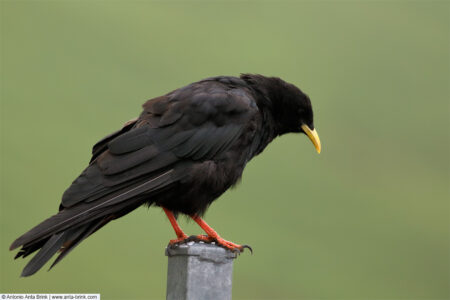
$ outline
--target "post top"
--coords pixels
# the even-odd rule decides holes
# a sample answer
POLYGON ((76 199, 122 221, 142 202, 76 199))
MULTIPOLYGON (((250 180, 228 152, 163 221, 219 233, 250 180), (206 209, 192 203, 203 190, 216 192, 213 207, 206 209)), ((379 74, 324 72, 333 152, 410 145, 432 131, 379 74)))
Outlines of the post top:
POLYGON ((204 260, 209 260, 218 263, 223 263, 236 258, 237 254, 214 244, 202 243, 192 241, 185 244, 170 246, 166 247, 165 255, 169 257, 176 256, 198 256, 199 259, 204 260))

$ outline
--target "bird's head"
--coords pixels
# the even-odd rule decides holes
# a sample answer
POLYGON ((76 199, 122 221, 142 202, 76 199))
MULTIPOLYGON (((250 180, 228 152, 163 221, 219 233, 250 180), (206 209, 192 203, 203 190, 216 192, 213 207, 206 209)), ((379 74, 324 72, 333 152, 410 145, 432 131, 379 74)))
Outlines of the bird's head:
POLYGON ((305 133, 314 145, 319 154, 321 151, 321 143, 314 125, 312 105, 309 97, 294 85, 286 82, 276 77, 267 77, 260 75, 243 74, 241 78, 252 84, 253 87, 260 91, 263 95, 262 102, 270 111, 274 119, 276 126, 276 133, 279 135, 292 132, 297 133, 305 133))

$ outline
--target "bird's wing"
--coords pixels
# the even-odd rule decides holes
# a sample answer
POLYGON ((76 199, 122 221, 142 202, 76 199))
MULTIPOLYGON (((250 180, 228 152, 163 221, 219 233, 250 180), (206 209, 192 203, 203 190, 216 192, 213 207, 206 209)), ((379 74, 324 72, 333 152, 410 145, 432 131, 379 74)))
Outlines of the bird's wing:
MULTIPOLYGON (((225 90, 222 85, 211 82, 199 86, 192 85, 162 97, 150 100, 144 105, 144 110, 132 129, 116 137, 108 142, 105 151, 97 156, 95 160, 74 182, 64 194, 62 201, 63 207, 70 207, 82 201, 87 202, 94 201, 116 190, 128 190, 129 185, 142 179, 155 178, 168 170, 179 161, 201 161, 217 158, 228 149, 240 135, 251 117, 257 110, 250 95, 238 89, 234 90, 225 90)), ((177 180, 172 173, 169 181, 177 180)))

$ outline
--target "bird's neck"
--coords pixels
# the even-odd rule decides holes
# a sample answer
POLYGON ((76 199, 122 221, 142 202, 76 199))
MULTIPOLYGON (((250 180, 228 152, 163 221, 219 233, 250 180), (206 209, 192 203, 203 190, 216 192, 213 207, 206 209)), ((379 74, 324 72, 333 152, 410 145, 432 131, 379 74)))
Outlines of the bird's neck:
POLYGON ((263 130, 268 138, 268 143, 273 140, 277 136, 287 132, 283 129, 275 126, 283 123, 282 113, 279 110, 279 105, 274 105, 274 103, 281 103, 282 95, 282 88, 280 84, 281 80, 277 78, 266 77, 261 75, 244 74, 240 76, 248 85, 254 93, 257 105, 261 113, 263 130))
POLYGON ((271 141, 278 135, 275 127, 275 123, 272 115, 270 111, 267 107, 257 105, 261 114, 258 114, 256 122, 258 123, 256 132, 255 132, 250 150, 248 154, 247 161, 248 161, 255 156, 262 152, 271 141))
POLYGON ((240 76, 248 85, 252 90, 254 92, 257 105, 263 116, 264 123, 272 125, 272 127, 267 129, 268 131, 272 131, 272 138, 287 132, 279 125, 282 125, 284 120, 283 112, 283 92, 284 90, 281 79, 274 77, 267 77, 260 75, 244 74, 240 76))

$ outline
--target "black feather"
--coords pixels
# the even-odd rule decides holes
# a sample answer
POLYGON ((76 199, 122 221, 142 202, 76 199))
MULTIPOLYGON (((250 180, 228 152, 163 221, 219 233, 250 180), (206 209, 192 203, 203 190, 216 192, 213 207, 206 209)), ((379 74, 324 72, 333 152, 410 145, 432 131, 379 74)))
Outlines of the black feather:
POLYGON ((101 199, 91 202, 84 202, 76 206, 62 210, 57 214, 44 221, 14 241, 10 249, 14 249, 21 245, 25 245, 29 243, 34 243, 53 234, 55 232, 59 232, 75 226, 80 226, 90 221, 112 213, 135 202, 138 196, 161 188, 170 183, 172 170, 169 170, 164 173, 154 178, 152 178, 142 183, 136 184, 133 188, 122 191, 119 194, 111 196, 106 199, 101 199), (124 205, 119 203, 127 200, 133 200, 124 205))
POLYGON ((105 225, 105 224, 109 222, 104 220, 106 219, 99 219, 101 220, 94 221, 89 224, 82 227, 84 231, 80 231, 78 235, 74 235, 69 239, 65 239, 69 241, 69 245, 68 246, 61 249, 61 253, 60 254, 55 260, 50 267, 49 270, 51 269, 59 262, 77 246, 86 238, 101 227, 105 225))
POLYGON ((58 251, 65 241, 67 233, 66 232, 62 232, 52 236, 45 244, 41 249, 28 263, 23 270, 21 276, 24 277, 29 276, 35 273, 58 251))

